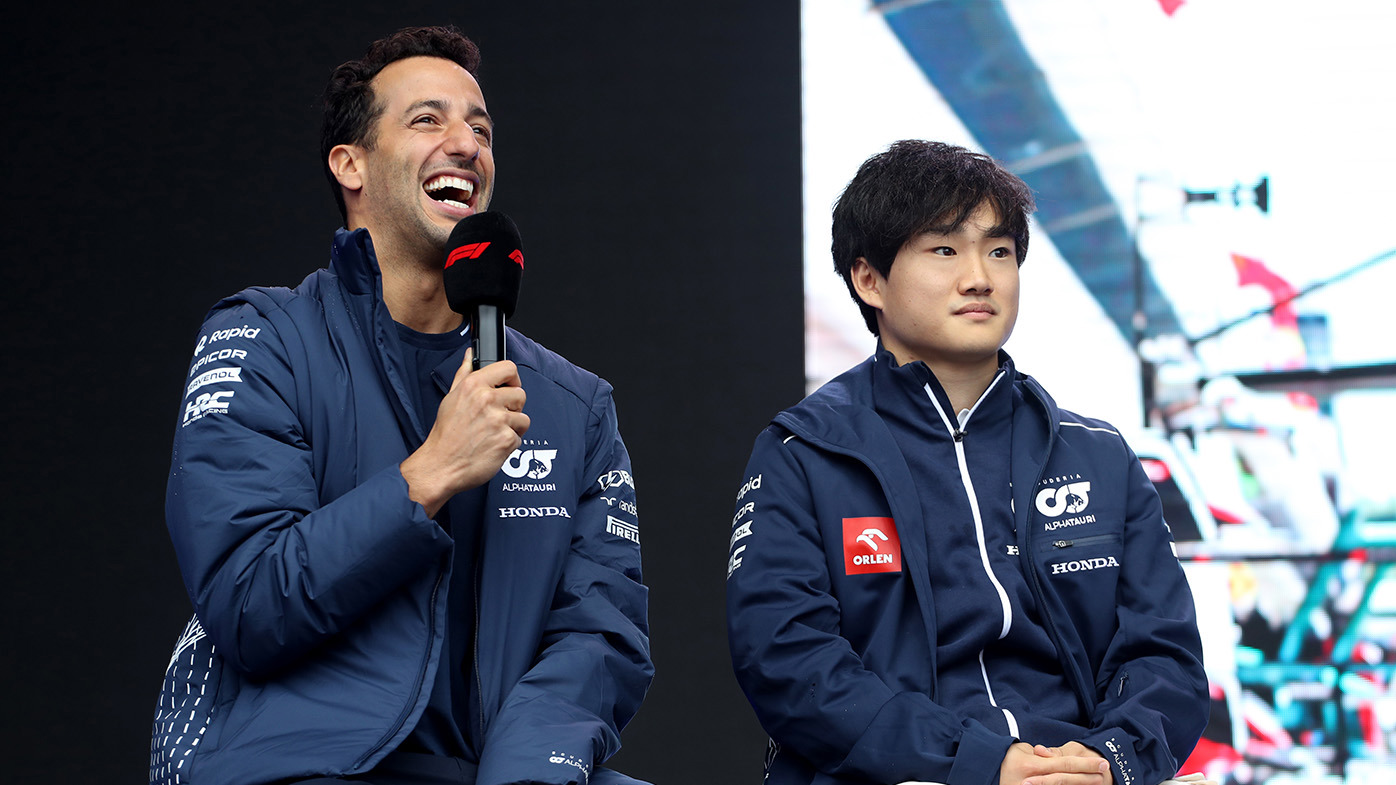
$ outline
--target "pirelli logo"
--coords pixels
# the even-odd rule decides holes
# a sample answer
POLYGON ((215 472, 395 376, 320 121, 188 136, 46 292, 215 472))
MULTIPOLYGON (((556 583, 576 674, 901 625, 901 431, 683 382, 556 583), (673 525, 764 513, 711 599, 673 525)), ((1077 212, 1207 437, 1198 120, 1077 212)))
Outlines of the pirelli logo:
POLYGON ((608 533, 612 534, 639 544, 639 530, 638 526, 608 515, 606 528, 608 533))

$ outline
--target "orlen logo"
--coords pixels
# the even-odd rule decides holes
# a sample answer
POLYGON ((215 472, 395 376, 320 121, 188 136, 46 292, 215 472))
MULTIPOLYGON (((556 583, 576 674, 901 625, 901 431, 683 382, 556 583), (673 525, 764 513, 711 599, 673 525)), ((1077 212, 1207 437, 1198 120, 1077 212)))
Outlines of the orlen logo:
POLYGON ((477 243, 470 243, 459 247, 451 251, 447 258, 443 269, 451 267, 456 261, 463 259, 477 259, 491 243, 488 241, 477 243))
POLYGON ((507 475, 516 479, 526 476, 532 479, 541 479, 547 477, 551 471, 553 462, 558 452, 554 449, 548 450, 534 449, 521 451, 516 449, 500 469, 507 475))
POLYGON ((508 258, 516 262, 522 270, 524 267, 524 258, 520 249, 516 249, 508 254, 508 258))
POLYGON ((842 518, 845 567, 847 575, 874 573, 901 572, 901 558, 899 537, 893 519, 886 517, 842 518))
POLYGON ((1058 517, 1065 513, 1076 514, 1085 510, 1089 502, 1090 481, 1068 483, 1060 488, 1045 488, 1038 493, 1035 500, 1037 510, 1042 514, 1051 517, 1058 517))

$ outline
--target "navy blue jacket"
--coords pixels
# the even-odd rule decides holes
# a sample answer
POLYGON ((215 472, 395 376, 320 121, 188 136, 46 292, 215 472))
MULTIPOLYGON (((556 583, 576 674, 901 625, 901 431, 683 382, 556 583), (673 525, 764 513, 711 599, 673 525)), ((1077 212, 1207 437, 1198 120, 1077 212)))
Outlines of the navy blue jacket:
MULTIPOLYGON (((727 584, 729 639, 736 677, 772 740, 767 783, 893 783, 916 780, 972 785, 996 785, 1003 756, 1013 739, 937 703, 936 649, 937 627, 929 575, 940 563, 929 553, 919 491, 887 425, 873 409, 873 362, 870 358, 778 416, 757 439, 732 522, 727 584), (890 537, 873 550, 869 527, 895 535, 900 547, 889 551, 890 537)), ((1116 785, 1153 785, 1174 775, 1206 724, 1207 691, 1192 600, 1156 495, 1133 452, 1110 425, 1062 411, 1033 379, 1010 370, 1022 403, 1014 409, 1009 471, 1017 549, 1024 574, 1079 707, 1085 743, 1110 761, 1116 785), (1081 512, 1066 524, 1067 508, 1081 512)), ((999 599, 985 596, 983 605, 998 608, 999 599)))
MULTIPOLYGON (((488 485, 477 563, 452 564, 452 538, 412 500, 398 466, 427 436, 413 404, 416 380, 405 375, 395 328, 383 302, 380 275, 367 233, 339 231, 328 270, 314 272, 295 289, 249 289, 217 304, 205 321, 192 362, 176 435, 166 505, 168 527, 196 616, 172 659, 156 718, 151 781, 230 785, 369 770, 410 733, 428 702, 450 614, 473 614, 477 628, 474 653, 482 711, 472 735, 483 740, 477 782, 585 783, 593 768, 619 749, 619 731, 635 713, 652 677, 633 480, 607 383, 510 330, 509 358, 518 364, 531 424, 523 444, 488 485), (446 590, 452 570, 475 570, 477 608, 448 608, 446 590)), ((432 372, 444 392, 462 360, 458 354, 432 372)))

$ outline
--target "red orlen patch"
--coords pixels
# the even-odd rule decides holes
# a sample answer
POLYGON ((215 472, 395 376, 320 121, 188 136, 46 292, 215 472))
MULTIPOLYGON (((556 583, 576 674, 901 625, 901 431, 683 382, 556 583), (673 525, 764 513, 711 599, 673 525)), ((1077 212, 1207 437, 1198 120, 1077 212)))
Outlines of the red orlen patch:
POLYGON ((899 536, 892 518, 885 517, 842 518, 845 567, 847 575, 874 573, 902 572, 899 536))

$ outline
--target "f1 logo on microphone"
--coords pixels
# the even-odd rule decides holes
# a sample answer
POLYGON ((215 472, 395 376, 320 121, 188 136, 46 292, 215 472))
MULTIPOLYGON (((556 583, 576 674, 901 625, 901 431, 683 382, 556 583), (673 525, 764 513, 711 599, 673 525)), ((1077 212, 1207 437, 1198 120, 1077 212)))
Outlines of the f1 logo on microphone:
POLYGON ((491 243, 488 241, 477 243, 470 243, 459 247, 451 251, 447 258, 444 268, 449 268, 457 261, 463 259, 475 259, 479 257, 491 243))
POLYGON ((893 519, 888 517, 842 518, 845 570, 847 575, 875 573, 897 573, 902 571, 899 536, 893 519))

